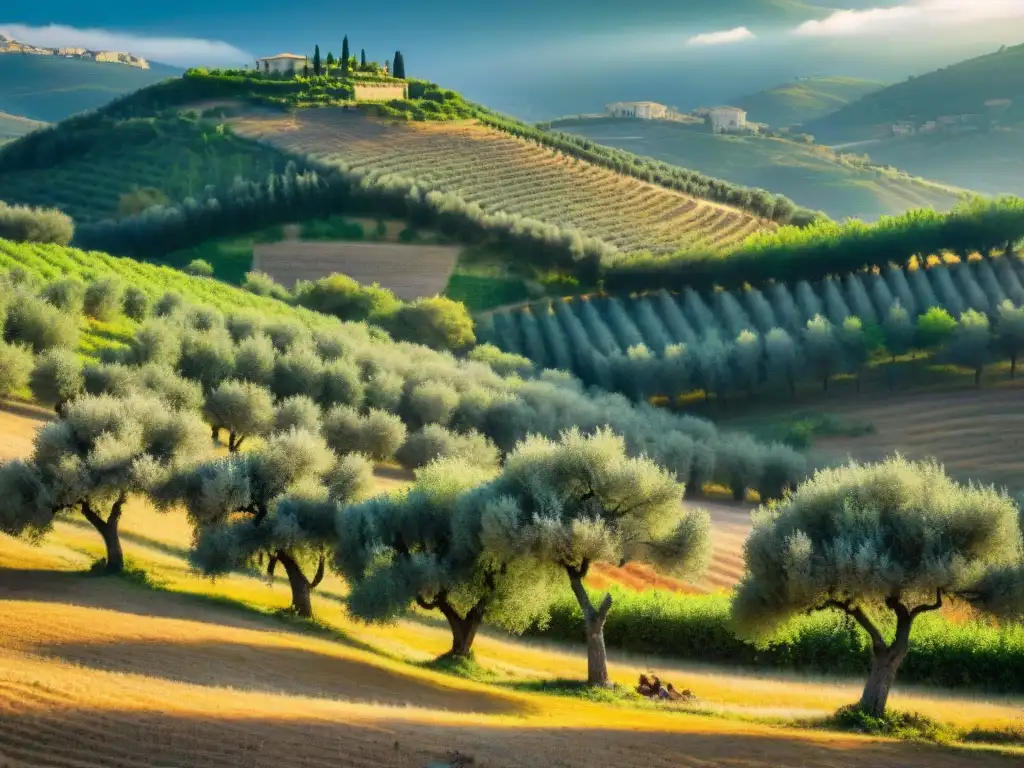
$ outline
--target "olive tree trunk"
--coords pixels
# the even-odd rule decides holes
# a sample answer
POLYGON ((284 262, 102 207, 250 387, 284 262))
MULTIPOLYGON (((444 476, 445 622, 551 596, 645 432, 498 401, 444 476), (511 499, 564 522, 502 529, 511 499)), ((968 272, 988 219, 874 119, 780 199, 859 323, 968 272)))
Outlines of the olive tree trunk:
POLYGON ((581 568, 567 567, 571 585, 584 616, 586 632, 588 667, 588 684, 592 686, 609 687, 609 681, 607 665, 607 655, 603 632, 608 613, 612 605, 612 596, 606 593, 599 606, 595 607, 589 597, 583 583, 589 564, 585 561, 581 568))
POLYGON ((448 655, 455 658, 469 658, 472 653, 472 646, 483 620, 486 608, 486 602, 482 598, 463 618, 442 592, 432 602, 428 602, 417 596, 417 604, 427 609, 437 609, 443 614, 449 625, 452 635, 452 645, 448 655))
POLYGON ((320 584, 324 575, 325 564, 323 555, 321 555, 316 574, 312 580, 307 579, 296 559, 288 552, 284 550, 278 550, 272 558, 268 573, 272 575, 275 563, 280 562, 285 569, 291 590, 292 595, 291 610, 299 616, 305 618, 312 618, 311 592, 320 584))
POLYGON ((115 575, 123 573, 124 569, 124 559, 122 546, 119 537, 119 522, 126 498, 123 493, 114 503, 106 520, 101 517, 91 506, 88 502, 82 502, 81 511, 84 516, 100 534, 104 541, 106 552, 105 573, 115 575))

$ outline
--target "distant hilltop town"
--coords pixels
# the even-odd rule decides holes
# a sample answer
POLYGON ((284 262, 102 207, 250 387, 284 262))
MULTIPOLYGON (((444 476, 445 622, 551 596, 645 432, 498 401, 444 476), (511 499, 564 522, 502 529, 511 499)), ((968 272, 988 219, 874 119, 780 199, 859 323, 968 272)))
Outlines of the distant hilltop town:
POLYGON ((35 46, 13 40, 0 34, 0 54, 7 53, 12 53, 82 59, 110 63, 117 63, 144 69, 149 69, 151 65, 144 59, 129 53, 110 51, 95 51, 80 47, 71 47, 49 48, 35 46))

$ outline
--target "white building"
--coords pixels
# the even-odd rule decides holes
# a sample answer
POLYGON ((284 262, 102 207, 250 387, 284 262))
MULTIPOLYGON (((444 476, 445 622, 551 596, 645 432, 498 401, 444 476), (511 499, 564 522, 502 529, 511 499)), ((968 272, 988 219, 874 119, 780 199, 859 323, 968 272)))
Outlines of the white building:
POLYGON ((716 107, 706 110, 706 115, 709 120, 714 133, 729 133, 743 131, 747 126, 747 111, 738 108, 725 106, 723 107, 716 107))
POLYGON ((606 111, 610 116, 644 119, 666 119, 668 112, 668 107, 658 103, 645 101, 637 102, 617 102, 606 105, 606 111))
POLYGON ((303 68, 307 63, 307 57, 305 56, 288 53, 283 53, 271 57, 261 58, 256 60, 259 71, 267 73, 290 74, 302 73, 303 68))

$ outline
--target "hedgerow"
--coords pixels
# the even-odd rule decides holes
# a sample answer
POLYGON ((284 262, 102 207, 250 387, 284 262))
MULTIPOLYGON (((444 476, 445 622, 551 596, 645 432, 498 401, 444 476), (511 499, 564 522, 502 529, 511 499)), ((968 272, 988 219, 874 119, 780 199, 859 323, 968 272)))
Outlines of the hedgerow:
MULTIPOLYGON (((623 588, 612 588, 615 610, 610 612, 604 630, 609 647, 636 654, 683 659, 701 663, 859 676, 869 671, 871 655, 870 639, 852 620, 837 612, 821 612, 795 620, 786 637, 762 648, 739 639, 731 628, 729 595, 683 595, 654 590, 639 593, 623 588)), ((1012 625, 1000 628, 981 621, 952 622, 939 615, 922 615, 914 625, 911 650, 900 668, 900 682, 955 688, 976 688, 994 692, 1024 692, 1024 628, 1012 625)), ((554 604, 549 625, 532 629, 529 634, 551 640, 576 641, 584 631, 583 616, 572 594, 563 593, 554 604)))

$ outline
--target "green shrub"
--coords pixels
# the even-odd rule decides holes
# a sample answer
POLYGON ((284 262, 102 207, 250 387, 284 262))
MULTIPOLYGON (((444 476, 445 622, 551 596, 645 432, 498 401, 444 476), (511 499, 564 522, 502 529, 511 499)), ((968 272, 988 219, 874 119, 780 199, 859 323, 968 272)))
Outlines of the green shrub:
POLYGON ((476 342, 473 321, 464 304, 443 297, 420 298, 411 303, 403 305, 389 315, 371 317, 370 321, 380 324, 397 340, 424 345, 437 350, 461 351, 472 347, 476 342))
MULTIPOLYGON (((760 649, 739 639, 731 629, 729 595, 683 595, 654 590, 639 593, 619 587, 612 590, 615 606, 604 629, 608 647, 628 652, 686 659, 704 663, 859 676, 866 674, 871 664, 868 636, 851 620, 837 612, 820 612, 798 619, 784 638, 760 649)), ((1000 629, 983 622, 951 623, 935 613, 919 617, 913 627, 911 649, 901 665, 897 682, 1018 693, 1024 692, 1024 627, 1009 625, 1000 629)), ((567 592, 555 602, 548 627, 532 629, 531 634, 560 641, 577 642, 584 632, 583 617, 573 596, 567 592)))
POLYGON ((301 306, 348 321, 362 321, 373 316, 389 316, 401 305, 390 290, 382 288, 378 285, 364 286, 346 275, 334 274, 314 282, 304 282, 296 286, 296 302, 301 306))
POLYGON ((86 287, 84 301, 84 312, 88 316, 101 321, 108 322, 117 318, 121 314, 124 286, 118 278, 111 277, 94 281, 86 287))
POLYGON ((34 366, 34 356, 29 346, 6 344, 0 340, 0 396, 4 397, 19 393, 28 386, 30 375, 34 366))
POLYGON ((23 206, 11 206, 0 200, 0 238, 16 241, 25 242, 52 243, 66 245, 71 241, 74 235, 74 225, 72 219, 61 211, 23 206))
POLYGON ((278 283, 271 277, 265 273, 258 271, 251 271, 246 274, 242 284, 242 288, 247 291, 259 296, 278 298, 285 301, 290 300, 291 294, 286 288, 278 283))
POLYGON ((124 292, 122 304, 122 310, 126 317, 137 322, 141 322, 148 316, 152 303, 148 294, 141 289, 135 286, 129 285, 124 292))
POLYGON ((37 353, 55 347, 73 348, 77 346, 79 331, 79 321, 77 316, 66 313, 38 298, 24 294, 19 294, 13 298, 8 307, 7 318, 4 329, 4 340, 10 343, 29 345, 37 353))
POLYGON ((79 314, 83 311, 85 290, 85 285, 79 280, 72 278, 65 278, 48 284, 40 293, 40 297, 59 309, 71 315, 79 314))
POLYGON ((194 259, 187 265, 185 270, 188 274, 199 277, 213 277, 214 273, 214 268, 209 262, 203 259, 194 259))

